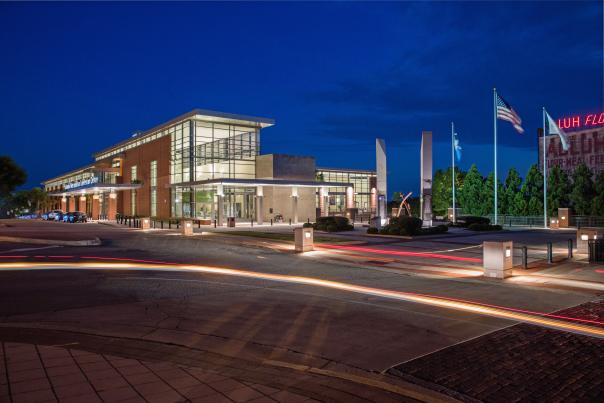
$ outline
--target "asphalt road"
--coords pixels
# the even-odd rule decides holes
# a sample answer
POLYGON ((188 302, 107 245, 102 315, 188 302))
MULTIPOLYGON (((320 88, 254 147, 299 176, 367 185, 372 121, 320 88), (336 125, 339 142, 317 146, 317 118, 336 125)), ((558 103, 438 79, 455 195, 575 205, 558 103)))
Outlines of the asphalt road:
MULTIPOLYGON (((551 312, 581 304, 594 298, 593 294, 574 291, 528 287, 479 278, 430 278, 357 263, 338 261, 329 250, 298 255, 265 244, 218 238, 183 239, 177 236, 163 236, 88 224, 64 227, 78 232, 70 237, 93 235, 102 237, 105 245, 97 247, 47 247, 40 245, 0 243, 0 256, 23 255, 24 267, 0 270, 0 339, 14 340, 27 328, 29 342, 43 344, 72 343, 86 345, 88 337, 96 336, 187 347, 227 357, 261 363, 269 361, 341 371, 383 372, 396 365, 518 323, 483 313, 402 300, 320 286, 180 269, 171 271, 153 269, 164 265, 109 267, 107 258, 141 259, 229 268, 273 275, 302 276, 391 291, 430 295, 540 312, 551 312), (61 263, 40 270, 36 263, 55 261, 81 264, 78 268, 61 269, 61 263), (99 266, 91 263, 106 262, 99 266)), ((40 237, 56 233, 55 228, 44 234, 41 225, 40 237)), ((425 265, 434 261, 419 259, 425 265)))

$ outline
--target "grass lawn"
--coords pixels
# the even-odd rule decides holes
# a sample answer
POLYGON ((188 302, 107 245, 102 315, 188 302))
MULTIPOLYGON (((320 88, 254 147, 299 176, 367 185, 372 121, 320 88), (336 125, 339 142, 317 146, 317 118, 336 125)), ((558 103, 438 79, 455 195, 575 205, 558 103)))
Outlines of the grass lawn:
MULTIPOLYGON (((293 231, 289 233, 263 232, 251 231, 221 231, 216 234, 227 235, 244 236, 276 240, 290 241, 294 242, 294 236, 293 231)), ((319 235, 314 235, 314 242, 321 243, 332 243, 349 242, 349 240, 319 235)))

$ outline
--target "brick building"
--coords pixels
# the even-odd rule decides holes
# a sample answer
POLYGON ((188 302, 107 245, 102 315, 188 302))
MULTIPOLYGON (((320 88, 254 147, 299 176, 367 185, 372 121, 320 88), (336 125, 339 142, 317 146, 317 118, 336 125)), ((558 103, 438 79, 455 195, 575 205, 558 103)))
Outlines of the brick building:
POLYGON ((196 218, 208 223, 215 219, 221 225, 226 217, 261 222, 280 216, 285 220, 313 220, 317 214, 375 214, 378 203, 385 201, 385 189, 378 196, 376 172, 364 170, 316 168, 314 157, 307 157, 276 154, 260 155, 260 131, 275 124, 271 119, 229 114, 196 109, 96 153, 91 164, 44 181, 44 187, 54 199, 55 207, 67 211, 84 211, 93 219, 113 219, 118 214, 129 216, 168 218, 196 218))

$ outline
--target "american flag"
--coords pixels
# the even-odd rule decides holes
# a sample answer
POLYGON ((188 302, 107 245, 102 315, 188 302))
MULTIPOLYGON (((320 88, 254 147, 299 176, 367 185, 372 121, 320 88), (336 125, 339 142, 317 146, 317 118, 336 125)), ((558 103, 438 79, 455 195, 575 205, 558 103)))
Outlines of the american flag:
POLYGON ((503 120, 510 122, 513 126, 520 134, 524 133, 524 130, 521 126, 522 120, 510 105, 497 93, 496 105, 497 103, 497 118, 503 120))

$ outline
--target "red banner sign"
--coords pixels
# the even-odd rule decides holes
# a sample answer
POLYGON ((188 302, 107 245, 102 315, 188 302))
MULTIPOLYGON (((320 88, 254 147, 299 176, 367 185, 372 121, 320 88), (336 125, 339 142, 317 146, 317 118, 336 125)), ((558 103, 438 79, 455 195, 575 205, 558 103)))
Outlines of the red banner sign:
POLYGON ((563 129, 570 129, 587 128, 596 126, 600 126, 604 125, 604 112, 597 114, 578 115, 570 117, 559 118, 557 121, 558 126, 563 129))
MULTIPOLYGON (((569 150, 565 151, 558 136, 556 135, 547 136, 546 141, 546 163, 548 170, 557 165, 567 172, 571 173, 578 164, 584 163, 595 173, 604 169, 604 129, 601 128, 596 130, 586 130, 568 134, 569 142, 569 150)), ((542 170, 543 141, 539 138, 539 160, 540 170, 542 170)))

